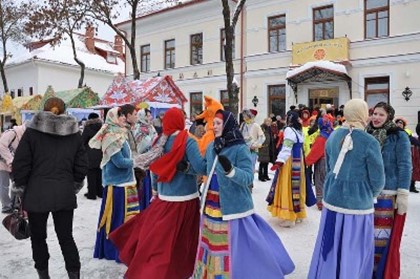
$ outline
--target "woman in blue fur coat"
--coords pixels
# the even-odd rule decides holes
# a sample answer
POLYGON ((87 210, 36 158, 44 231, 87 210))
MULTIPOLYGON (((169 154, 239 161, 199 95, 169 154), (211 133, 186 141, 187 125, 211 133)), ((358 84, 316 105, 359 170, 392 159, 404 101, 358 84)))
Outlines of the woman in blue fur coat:
POLYGON ((135 178, 134 179, 133 161, 131 157, 131 151, 127 140, 129 131, 126 125, 126 118, 121 112, 119 106, 108 111, 105 123, 95 136, 89 142, 89 147, 100 149, 104 152, 100 166, 102 169, 102 181, 104 186, 103 197, 100 211, 97 235, 94 252, 94 258, 113 260, 119 262, 119 253, 108 237, 110 233, 139 212, 139 204, 135 178))
POLYGON ((264 220, 254 212, 254 207, 249 186, 253 179, 253 167, 250 152, 239 129, 236 121, 232 113, 220 110, 216 114, 214 122, 215 141, 208 146, 206 154, 208 183, 203 194, 204 203, 200 240, 193 278, 233 278, 244 279, 263 278, 267 279, 282 278, 294 270, 294 265, 278 236, 264 220))
POLYGON ((344 114, 346 121, 343 127, 332 133, 327 141, 325 155, 327 173, 324 186, 323 206, 320 227, 308 275, 308 279, 320 278, 324 279, 335 278, 345 279, 360 278, 371 278, 373 270, 374 238, 373 216, 374 208, 374 200, 383 188, 385 180, 384 170, 379 143, 370 135, 364 131, 368 118, 368 107, 366 102, 360 99, 352 99, 345 104, 344 114))
POLYGON ((368 133, 372 134, 377 140, 381 147, 385 171, 385 185, 384 189, 378 197, 378 201, 375 205, 375 274, 374 278, 399 278, 400 272, 400 258, 399 251, 405 220, 407 210, 408 198, 412 169, 410 140, 406 132, 397 126, 393 121, 395 113, 394 109, 386 103, 380 102, 374 108, 373 114, 370 123, 367 128, 368 133))

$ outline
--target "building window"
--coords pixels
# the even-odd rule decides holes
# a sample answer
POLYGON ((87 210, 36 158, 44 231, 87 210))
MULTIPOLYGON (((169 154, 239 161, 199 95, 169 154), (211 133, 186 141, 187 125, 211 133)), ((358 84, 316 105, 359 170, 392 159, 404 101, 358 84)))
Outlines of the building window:
POLYGON ((32 96, 33 96, 33 87, 29 87, 29 95, 32 96))
POLYGON ((190 40, 191 49, 190 58, 191 65, 202 64, 203 62, 203 35, 204 34, 201 33, 197 34, 191 35, 190 40))
POLYGON ((24 96, 23 95, 23 90, 22 89, 18 89, 18 93, 17 91, 18 95, 18 97, 24 96))
POLYGON ((15 90, 11 90, 10 93, 11 98, 14 99, 15 97, 15 90))
POLYGON ((175 40, 173 39, 171 40, 169 40, 165 41, 165 69, 174 68, 175 68, 175 40))
POLYGON ((313 9, 313 33, 314 41, 326 40, 334 38, 334 10, 332 5, 313 9))
POLYGON ((375 38, 387 36, 389 35, 389 0, 365 0, 365 38, 375 38))
POLYGON ((117 58, 115 54, 109 53, 107 55, 107 62, 111 64, 117 64, 117 58))
MULTIPOLYGON (((221 29, 220 32, 220 53, 221 61, 225 61, 225 52, 224 50, 226 43, 225 29, 221 29)), ((232 49, 232 57, 234 60, 235 56, 235 34, 233 34, 232 49)))
POLYGON ((268 88, 268 108, 269 114, 273 113, 275 116, 279 115, 283 117, 284 117, 285 113, 286 105, 286 100, 285 95, 286 88, 284 84, 280 85, 269 85, 268 88))
POLYGON ((220 93, 220 102, 223 106, 225 111, 230 111, 229 102, 229 98, 228 91, 226 90, 221 90, 220 93))
POLYGON ((149 72, 150 70, 150 43, 149 45, 145 45, 141 46, 140 54, 141 56, 141 72, 149 72))
POLYGON ((383 102, 389 103, 389 77, 377 77, 373 78, 366 78, 365 81, 365 99, 371 109, 373 107, 378 103, 383 102))
POLYGON ((283 50, 287 49, 286 48, 286 16, 284 15, 278 15, 280 16, 276 16, 270 17, 268 19, 268 30, 269 48, 269 52, 275 52, 283 50))
POLYGON ((201 92, 193 92, 191 93, 190 94, 190 115, 196 114, 196 115, 200 114, 203 110, 203 93, 201 92))

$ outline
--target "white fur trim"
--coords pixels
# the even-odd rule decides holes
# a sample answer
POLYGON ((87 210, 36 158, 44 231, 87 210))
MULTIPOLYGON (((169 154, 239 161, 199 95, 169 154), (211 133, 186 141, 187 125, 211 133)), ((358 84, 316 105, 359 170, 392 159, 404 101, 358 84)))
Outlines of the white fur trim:
POLYGON ((374 208, 363 210, 351 209, 343 208, 331 205, 327 203, 323 200, 323 204, 327 209, 340 213, 346 214, 363 215, 370 214, 374 212, 374 208))
POLYGON ((246 211, 247 212, 233 214, 225 215, 222 216, 222 219, 226 221, 231 220, 243 218, 251 215, 254 214, 254 209, 253 209, 246 211))
POLYGON ((226 175, 227 177, 232 178, 235 174, 235 168, 231 168, 233 169, 227 174, 226 175))
POLYGON ((400 188, 395 192, 398 193, 404 193, 409 194, 409 190, 407 189, 400 188))
POLYGON ((160 194, 158 195, 161 200, 172 202, 182 202, 192 200, 199 197, 199 193, 198 192, 194 192, 196 193, 184 196, 172 196, 162 195, 160 194))
POLYGON ((397 191, 395 190, 382 190, 381 193, 381 195, 396 195, 397 193, 397 191))

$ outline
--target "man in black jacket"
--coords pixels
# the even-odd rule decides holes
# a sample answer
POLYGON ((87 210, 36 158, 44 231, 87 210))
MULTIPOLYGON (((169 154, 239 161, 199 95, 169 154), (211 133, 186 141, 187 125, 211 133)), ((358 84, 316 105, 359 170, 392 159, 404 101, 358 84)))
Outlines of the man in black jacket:
POLYGON ((72 230, 74 210, 77 206, 76 194, 81 190, 88 168, 87 158, 77 120, 71 116, 64 114, 65 108, 64 103, 61 99, 53 97, 47 100, 44 106, 44 111, 38 112, 29 124, 18 146, 12 166, 12 172, 15 184, 13 188, 14 193, 23 197, 23 207, 28 213, 28 217, 31 233, 31 240, 33 257, 39 277, 43 279, 49 278, 48 269, 49 252, 46 240, 47 236, 47 220, 51 211, 53 217, 55 229, 65 261, 65 266, 70 279, 80 278, 80 260, 78 250, 73 238, 72 230))
POLYGON ((85 195, 88 199, 95 200, 97 197, 102 198, 103 187, 102 184, 102 172, 100 167, 100 163, 102 159, 102 151, 99 149, 94 149, 90 148, 88 144, 90 139, 96 135, 96 134, 101 128, 103 124, 98 114, 94 113, 90 113, 88 117, 83 130, 82 137, 83 143, 87 151, 88 160, 88 164, 87 185, 88 191, 85 195))

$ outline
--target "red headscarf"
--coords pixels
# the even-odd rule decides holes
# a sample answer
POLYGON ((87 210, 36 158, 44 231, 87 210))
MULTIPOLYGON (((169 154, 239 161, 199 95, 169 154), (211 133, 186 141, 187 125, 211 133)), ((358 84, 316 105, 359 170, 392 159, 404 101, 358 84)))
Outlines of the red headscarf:
POLYGON ((163 134, 169 136, 175 132, 180 131, 176 137, 172 146, 171 150, 158 159, 150 165, 150 170, 158 176, 158 182, 170 182, 175 174, 176 172, 176 167, 177 163, 181 161, 185 154, 186 144, 188 136, 188 132, 185 129, 185 120, 183 112, 177 108, 171 108, 164 115, 162 124, 163 128, 163 134))

